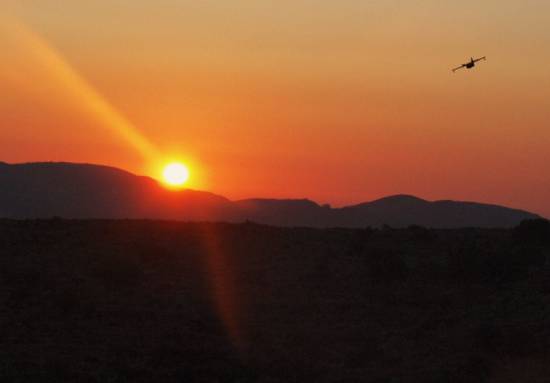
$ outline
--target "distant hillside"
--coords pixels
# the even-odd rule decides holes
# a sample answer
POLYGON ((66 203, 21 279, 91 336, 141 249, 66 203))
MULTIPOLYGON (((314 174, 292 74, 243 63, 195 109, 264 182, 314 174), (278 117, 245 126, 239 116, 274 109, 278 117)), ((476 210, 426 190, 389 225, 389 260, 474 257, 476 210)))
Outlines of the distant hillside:
POLYGON ((137 176, 116 168, 86 164, 58 163, 30 163, 32 164, 0 165, 0 216, 14 218, 40 218, 56 216, 70 218, 139 218, 184 219, 192 220, 217 218, 227 215, 225 211, 231 204, 229 200, 211 193, 189 190, 173 192, 161 187, 158 182, 148 177, 137 176))
POLYGON ((13 218, 47 218, 55 216, 70 218, 92 218, 131 219, 135 218, 240 222, 248 220, 267 224, 283 226, 339 227, 359 227, 389 225, 395 227, 420 225, 437 228, 473 227, 511 227, 526 219, 539 218, 535 214, 503 207, 469 202, 445 201, 430 202, 412 196, 398 195, 343 208, 330 208, 306 199, 300 200, 251 199, 235 201, 207 192, 190 190, 172 191, 166 189, 149 177, 138 176, 115 168, 90 164, 52 163, 7 164, 0 162, 0 217, 13 218))
POLYGON ((375 226, 386 224, 395 227, 402 227, 412 225, 418 225, 437 228, 469 227, 511 227, 526 219, 541 218, 536 215, 525 211, 517 210, 495 205, 483 204, 472 202, 451 201, 445 200, 431 202, 411 196, 399 195, 384 198, 371 202, 343 208, 342 215, 344 220, 350 220, 343 222, 344 226, 352 222, 357 222, 368 217, 368 224, 375 226))

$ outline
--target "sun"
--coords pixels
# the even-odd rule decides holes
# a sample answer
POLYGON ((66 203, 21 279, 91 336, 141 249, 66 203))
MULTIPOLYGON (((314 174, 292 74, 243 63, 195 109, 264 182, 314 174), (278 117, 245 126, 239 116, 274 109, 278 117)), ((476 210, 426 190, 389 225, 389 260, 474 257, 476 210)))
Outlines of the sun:
POLYGON ((183 164, 179 162, 173 162, 166 165, 163 170, 163 179, 166 184, 173 187, 180 187, 184 185, 188 179, 190 174, 189 169, 183 164))

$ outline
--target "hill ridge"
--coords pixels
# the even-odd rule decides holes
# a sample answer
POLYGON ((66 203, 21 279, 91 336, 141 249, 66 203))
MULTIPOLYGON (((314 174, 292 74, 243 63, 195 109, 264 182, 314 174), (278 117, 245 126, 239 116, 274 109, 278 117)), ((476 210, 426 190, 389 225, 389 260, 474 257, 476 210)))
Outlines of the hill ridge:
POLYGON ((359 227, 387 225, 398 227, 414 225, 442 228, 473 226, 480 227, 512 227, 526 219, 540 218, 540 216, 523 210, 475 202, 446 200, 430 201, 408 194, 397 194, 358 204, 336 208, 320 204, 307 198, 282 199, 270 198, 251 198, 232 201, 222 196, 210 192, 190 189, 170 192, 151 177, 137 175, 113 166, 64 162, 35 162, 19 164, 0 163, 0 218, 48 218, 54 216, 70 218, 133 218, 239 222, 248 221, 281 226, 342 227, 359 227))

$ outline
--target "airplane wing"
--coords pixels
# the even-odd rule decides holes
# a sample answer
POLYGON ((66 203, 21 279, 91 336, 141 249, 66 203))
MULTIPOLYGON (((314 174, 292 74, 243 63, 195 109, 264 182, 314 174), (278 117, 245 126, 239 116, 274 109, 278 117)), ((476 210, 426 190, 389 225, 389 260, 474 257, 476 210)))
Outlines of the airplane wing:
POLYGON ((480 58, 474 60, 474 62, 477 62, 482 60, 486 60, 486 57, 484 56, 480 58))
POLYGON ((454 72, 459 69, 463 68, 465 65, 464 64, 460 66, 453 69, 451 70, 454 72))

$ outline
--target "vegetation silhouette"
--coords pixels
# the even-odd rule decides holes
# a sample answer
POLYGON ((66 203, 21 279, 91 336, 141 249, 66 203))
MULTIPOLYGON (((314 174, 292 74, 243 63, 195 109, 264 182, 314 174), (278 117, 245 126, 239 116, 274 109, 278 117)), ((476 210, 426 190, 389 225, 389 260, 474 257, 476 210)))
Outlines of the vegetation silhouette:
POLYGON ((548 295, 550 291, 548 220, 525 221, 514 229, 430 229, 419 226, 404 228, 323 229, 274 227, 255 224, 189 223, 142 220, 0 220, 0 332, 0 380, 14 382, 50 381, 133 382, 290 382, 307 381, 330 382, 500 382, 515 381, 528 368, 531 381, 545 381, 550 370, 546 363, 550 342, 548 295), (233 343, 214 300, 206 258, 212 233, 232 275, 243 340, 248 345, 244 352, 233 343))

